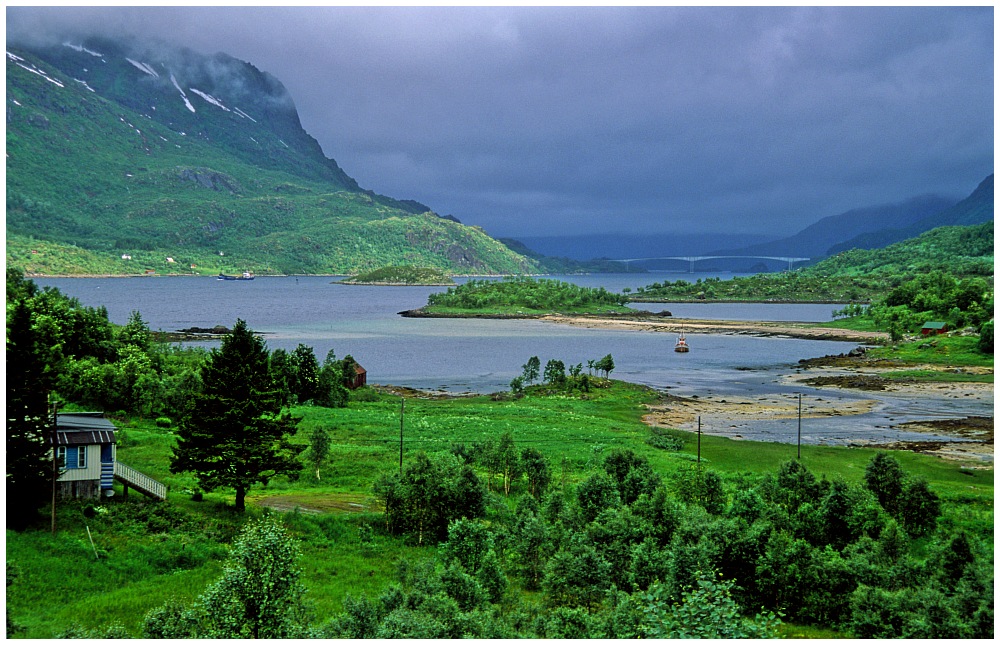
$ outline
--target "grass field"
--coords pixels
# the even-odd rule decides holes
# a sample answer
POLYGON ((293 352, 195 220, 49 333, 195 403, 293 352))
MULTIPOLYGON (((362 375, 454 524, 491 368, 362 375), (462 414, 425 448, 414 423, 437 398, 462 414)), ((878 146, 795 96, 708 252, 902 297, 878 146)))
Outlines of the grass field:
MULTIPOLYGON (((231 491, 206 492, 203 501, 194 501, 195 478, 168 472, 173 433, 148 421, 121 422, 119 459, 171 486, 167 504, 146 503, 140 497, 125 505, 117 497, 92 519, 85 518, 81 502, 59 504, 58 533, 50 536, 47 525, 19 534, 7 531, 7 558, 21 574, 7 596, 10 615, 27 629, 21 636, 49 639, 74 622, 89 628, 118 623, 138 635, 144 613, 170 599, 192 601, 218 574, 230 542, 246 518, 233 513, 231 491)), ((399 561, 433 557, 434 547, 417 547, 377 531, 382 518, 371 497, 371 484, 377 475, 399 467, 400 397, 384 393, 341 409, 299 407, 293 411, 302 418, 295 440, 305 444, 310 429, 323 425, 333 438, 333 458, 318 480, 305 468, 298 482, 280 478, 248 495, 249 517, 269 512, 268 506, 285 511, 285 524, 301 542, 303 577, 314 612, 321 620, 339 611, 345 594, 375 596, 392 581, 399 561)), ((550 460, 555 487, 570 486, 584 478, 614 447, 627 447, 644 456, 664 476, 695 463, 696 439, 691 433, 669 431, 684 440, 684 448, 676 452, 660 450, 645 443, 651 432, 641 419, 647 404, 659 400, 654 390, 620 382, 606 382, 586 395, 546 394, 534 387, 525 398, 497 401, 485 396, 458 398, 406 398, 403 425, 403 459, 419 451, 444 451, 461 442, 468 446, 511 431, 518 448, 535 447, 550 460)), ((908 473, 926 478, 944 503, 943 523, 963 527, 993 541, 993 472, 914 453, 899 452, 894 454, 908 473)), ((757 475, 776 471, 781 463, 795 458, 795 446, 701 437, 702 464, 722 474, 729 495, 757 475)), ((802 446, 802 461, 819 477, 859 482, 875 450, 821 446, 802 446)), ((812 637, 829 633, 787 626, 785 634, 812 637)))

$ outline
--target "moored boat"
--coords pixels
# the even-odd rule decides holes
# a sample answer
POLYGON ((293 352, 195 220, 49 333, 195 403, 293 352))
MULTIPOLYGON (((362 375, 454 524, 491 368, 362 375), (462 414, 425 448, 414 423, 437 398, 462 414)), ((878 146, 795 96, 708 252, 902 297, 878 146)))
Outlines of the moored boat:
POLYGON ((217 280, 253 280, 254 276, 252 272, 245 271, 239 276, 233 276, 227 275, 221 272, 218 276, 217 280))
POLYGON ((674 352, 685 353, 690 351, 690 348, 687 343, 685 337, 682 332, 675 343, 674 352))

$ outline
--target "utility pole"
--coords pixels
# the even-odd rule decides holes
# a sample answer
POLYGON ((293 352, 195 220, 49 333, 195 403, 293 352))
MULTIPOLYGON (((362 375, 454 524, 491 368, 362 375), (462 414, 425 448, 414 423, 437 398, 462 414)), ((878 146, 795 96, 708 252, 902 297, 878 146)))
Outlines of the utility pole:
POLYGON ((57 451, 57 414, 58 402, 52 402, 52 409, 51 432, 52 459, 52 484, 51 507, 51 531, 54 536, 56 532, 56 514, 57 482, 59 474, 57 451))
POLYGON ((797 454, 797 459, 801 461, 801 435, 802 413, 802 394, 798 392, 798 421, 797 454))
POLYGON ((399 468, 400 474, 402 474, 403 458, 403 438, 404 420, 405 398, 401 396, 400 429, 399 463, 399 468))
POLYGON ((701 464, 700 463, 701 441, 701 419, 700 414, 697 418, 698 427, 697 434, 697 463, 701 464))

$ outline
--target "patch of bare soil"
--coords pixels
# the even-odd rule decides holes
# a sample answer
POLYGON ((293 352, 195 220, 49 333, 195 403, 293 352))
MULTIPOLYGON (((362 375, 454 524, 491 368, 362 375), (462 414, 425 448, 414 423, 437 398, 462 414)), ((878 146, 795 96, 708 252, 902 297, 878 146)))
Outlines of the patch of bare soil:
POLYGON ((308 514, 333 513, 357 513, 370 512, 374 510, 372 500, 363 496, 355 494, 338 494, 332 493, 328 495, 279 495, 257 498, 252 501, 255 505, 282 512, 291 512, 295 511, 308 514))
MULTIPOLYGON (((642 419, 649 425, 679 428, 687 426, 696 421, 697 416, 703 416, 738 422, 757 420, 792 419, 798 417, 798 402, 790 397, 779 395, 763 395, 755 397, 727 396, 723 398, 711 397, 698 398, 667 395, 657 404, 647 406, 649 411, 642 419)), ((844 401, 825 401, 818 399, 810 402, 808 409, 803 412, 802 418, 817 418, 863 414, 870 411, 876 403, 872 400, 844 401)))
POLYGON ((940 458, 966 462, 977 461, 981 462, 980 468, 992 468, 994 453, 994 419, 990 417, 966 417, 964 418, 916 421, 901 423, 897 427, 916 432, 924 432, 961 438, 961 442, 915 441, 894 442, 883 444, 875 444, 868 446, 893 450, 906 450, 934 455, 940 458))
MULTIPOLYGON (((994 449, 991 429, 988 440, 976 440, 957 442, 923 441, 906 441, 877 444, 866 444, 866 447, 890 450, 903 450, 932 455, 944 459, 963 462, 963 467, 968 468, 993 469, 994 449)), ((911 431, 916 429, 916 424, 900 424, 910 426, 911 431)))
POLYGON ((876 375, 858 374, 816 377, 800 380, 805 384, 818 387, 827 386, 834 386, 838 387, 872 391, 883 391, 887 389, 888 380, 882 377, 876 375))
POLYGON ((994 417, 978 417, 955 419, 931 420, 900 423, 899 426, 911 431, 936 433, 970 439, 985 443, 992 444, 994 436, 994 417))

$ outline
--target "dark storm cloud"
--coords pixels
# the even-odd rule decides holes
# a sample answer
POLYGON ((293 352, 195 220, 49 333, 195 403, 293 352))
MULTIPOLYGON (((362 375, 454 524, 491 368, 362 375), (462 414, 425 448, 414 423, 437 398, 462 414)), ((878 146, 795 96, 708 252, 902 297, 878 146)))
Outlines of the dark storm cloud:
POLYGON ((278 77, 290 91, 305 127, 360 185, 400 198, 415 199, 500 235, 635 230, 667 231, 794 232, 822 217, 860 206, 895 201, 930 192, 961 198, 993 169, 993 8, 295 8, 187 8, 7 9, 8 39, 76 31, 153 36, 209 54, 224 51, 278 77))

